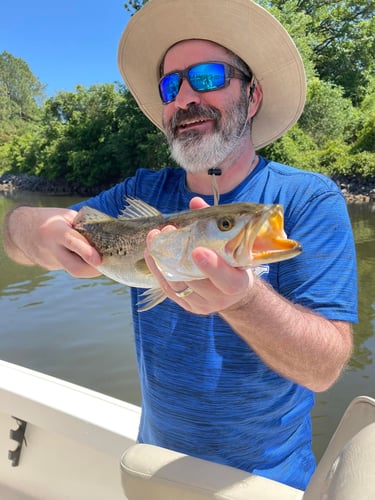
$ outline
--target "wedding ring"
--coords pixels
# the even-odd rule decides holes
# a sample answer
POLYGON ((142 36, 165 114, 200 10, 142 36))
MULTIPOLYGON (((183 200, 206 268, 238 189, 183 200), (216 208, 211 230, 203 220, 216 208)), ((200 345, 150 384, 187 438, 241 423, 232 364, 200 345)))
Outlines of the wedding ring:
POLYGON ((190 287, 186 287, 186 288, 180 291, 176 291, 175 293, 177 297, 182 298, 184 298, 191 294, 193 291, 190 287))

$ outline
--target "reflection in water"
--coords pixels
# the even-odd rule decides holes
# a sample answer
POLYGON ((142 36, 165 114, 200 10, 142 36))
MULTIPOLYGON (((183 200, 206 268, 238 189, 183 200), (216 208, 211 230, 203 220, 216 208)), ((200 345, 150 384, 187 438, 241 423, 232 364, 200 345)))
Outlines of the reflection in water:
POLYGON ((7 286, 4 286, 4 281, 5 280, 1 279, 2 287, 2 297, 10 297, 14 296, 15 299, 19 298, 20 295, 26 294, 30 294, 34 289, 39 287, 48 286, 48 282, 53 279, 53 275, 47 274, 45 275, 37 275, 32 279, 16 283, 11 283, 7 286))
MULTIPOLYGON (((130 313, 128 288, 103 277, 87 280, 76 279, 63 272, 55 271, 49 272, 37 267, 18 266, 5 256, 0 240, 0 330, 1 358, 105 393, 138 404, 140 400, 139 387, 135 360, 130 313)), ((68 206, 78 201, 78 198, 58 197, 37 197, 33 195, 25 199, 21 197, 15 202, 40 206, 68 206)), ((0 222, 16 200, 0 197, 0 222)))
MULTIPOLYGON (((5 257, 0 241, 0 340, 2 348, 2 358, 94 389, 119 398, 138 404, 140 397, 132 334, 128 288, 103 277, 87 280, 77 280, 62 272, 47 272, 39 268, 18 266, 5 257)), ((375 366, 373 362, 375 351, 375 282, 373 278, 375 267, 375 207, 367 205, 351 205, 349 209, 356 241, 358 267, 360 323, 354 326, 354 352, 346 372, 330 390, 316 395, 316 405, 313 412, 314 451, 319 459, 347 405, 355 396, 366 394, 375 397, 375 366)), ((59 197, 40 197, 33 195, 26 200, 21 197, 17 202, 42 206, 67 206, 79 200, 75 198, 59 197)), ((0 221, 15 201, 0 196, 0 221)))
POLYGON ((338 382, 329 390, 316 396, 316 403, 313 413, 313 421, 314 449, 315 453, 318 459, 326 447, 328 439, 332 434, 349 402, 358 395, 366 395, 375 397, 375 366, 373 361, 375 352, 375 284, 374 276, 375 266, 375 205, 350 205, 349 210, 356 243, 358 272, 359 306, 359 323, 353 326, 354 338, 354 350, 348 367, 338 382))
POLYGON ((371 364, 373 352, 367 342, 369 339, 373 338, 375 330, 374 320, 375 298, 375 280, 373 279, 375 267, 375 211, 371 210, 366 210, 365 206, 358 205, 351 208, 351 219, 356 241, 357 259, 358 263, 359 309, 359 323, 354 326, 355 343, 354 350, 349 366, 353 369, 364 369, 365 366, 371 364))

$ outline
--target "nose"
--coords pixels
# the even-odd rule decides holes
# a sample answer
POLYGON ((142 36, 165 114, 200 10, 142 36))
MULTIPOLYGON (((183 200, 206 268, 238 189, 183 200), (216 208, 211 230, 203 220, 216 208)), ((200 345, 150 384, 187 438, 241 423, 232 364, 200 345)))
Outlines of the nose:
POLYGON ((183 78, 182 84, 176 97, 174 102, 176 107, 178 107, 181 109, 186 109, 192 104, 197 104, 201 102, 201 98, 200 93, 195 91, 190 85, 186 78, 183 78))

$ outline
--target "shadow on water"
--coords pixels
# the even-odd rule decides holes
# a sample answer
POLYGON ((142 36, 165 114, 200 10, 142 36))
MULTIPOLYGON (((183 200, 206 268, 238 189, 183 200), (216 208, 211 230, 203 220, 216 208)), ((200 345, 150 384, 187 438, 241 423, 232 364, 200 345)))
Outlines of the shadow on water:
MULTIPOLYGON (((47 272, 39 268, 18 266, 5 256, 0 241, 0 339, 3 359, 50 374, 134 403, 139 404, 140 396, 132 333, 128 288, 103 277, 87 280, 78 280, 62 272, 47 272)), ((356 242, 359 286, 359 323, 354 326, 354 350, 350 363, 340 380, 328 391, 317 395, 313 416, 314 452, 319 459, 349 402, 356 396, 364 394, 375 397, 375 366, 373 361, 375 350, 375 282, 373 278, 375 267, 375 205, 350 205, 349 210, 356 242)), ((16 203, 65 207, 80 200, 76 198, 30 195, 19 195, 18 199, 0 196, 0 223, 10 207, 16 203)))

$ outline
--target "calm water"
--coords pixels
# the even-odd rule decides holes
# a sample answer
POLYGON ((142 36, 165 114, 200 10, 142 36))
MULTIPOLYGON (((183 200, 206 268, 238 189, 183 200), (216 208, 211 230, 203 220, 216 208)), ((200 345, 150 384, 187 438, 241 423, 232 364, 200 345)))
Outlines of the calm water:
MULTIPOLYGON (((102 392, 136 404, 140 404, 140 396, 133 343, 128 288, 103 277, 89 280, 78 280, 62 272, 46 272, 40 269, 17 266, 5 256, 0 241, 0 334, 1 358, 102 392)), ((349 366, 342 378, 329 391, 317 395, 313 418, 314 450, 318 460, 345 408, 354 396, 366 394, 375 397, 375 282, 373 278, 375 270, 375 205, 351 205, 349 209, 356 240, 359 275, 359 288, 360 322, 355 327, 355 350, 349 366)), ((68 206, 78 198, 24 196, 16 200, 0 196, 0 220, 1 224, 6 211, 16 202, 29 203, 45 206, 68 206)))

